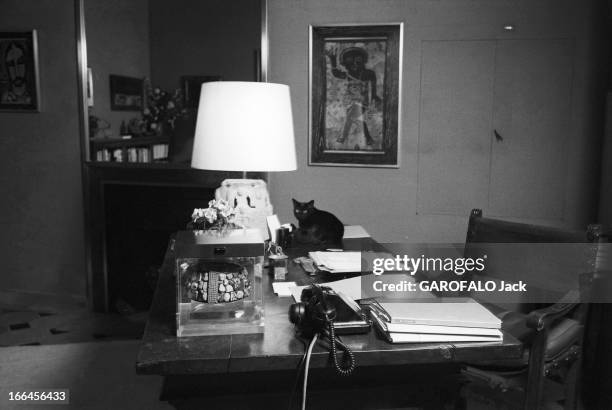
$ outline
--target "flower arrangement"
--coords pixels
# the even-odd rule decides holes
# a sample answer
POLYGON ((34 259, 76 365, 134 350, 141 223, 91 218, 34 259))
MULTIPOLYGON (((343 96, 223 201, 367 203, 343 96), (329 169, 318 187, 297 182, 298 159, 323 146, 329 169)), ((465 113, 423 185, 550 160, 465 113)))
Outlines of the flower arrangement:
POLYGON ((172 94, 157 87, 152 87, 148 81, 146 87, 147 104, 143 111, 143 120, 146 132, 154 134, 161 134, 164 127, 168 127, 170 131, 174 131, 175 120, 186 114, 186 110, 182 105, 182 93, 180 89, 176 89, 172 94))
POLYGON ((222 231, 230 229, 238 229, 242 227, 234 222, 236 214, 235 209, 226 200, 220 199, 209 201, 208 208, 195 208, 191 216, 191 221, 188 227, 190 229, 203 230, 215 230, 222 231))

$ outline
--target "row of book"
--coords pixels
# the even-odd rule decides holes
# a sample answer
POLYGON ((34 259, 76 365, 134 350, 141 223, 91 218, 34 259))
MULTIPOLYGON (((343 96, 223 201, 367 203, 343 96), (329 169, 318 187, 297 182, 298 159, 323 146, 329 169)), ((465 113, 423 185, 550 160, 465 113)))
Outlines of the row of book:
POLYGON ((429 301, 409 302, 374 303, 369 306, 373 323, 390 343, 407 343, 482 342, 497 342, 502 341, 501 320, 479 303, 469 298, 436 298, 429 301))
POLYGON ((109 149, 101 149, 96 151, 96 161, 103 162, 119 162, 142 163, 148 163, 154 161, 165 159, 168 157, 168 144, 156 144, 149 147, 137 147, 109 149))

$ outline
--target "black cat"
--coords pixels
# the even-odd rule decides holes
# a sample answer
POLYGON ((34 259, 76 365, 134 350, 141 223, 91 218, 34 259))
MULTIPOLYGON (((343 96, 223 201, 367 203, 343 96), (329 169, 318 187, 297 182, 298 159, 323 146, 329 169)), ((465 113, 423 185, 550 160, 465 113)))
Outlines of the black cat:
POLYGON ((344 233, 344 226, 340 220, 330 212, 317 209, 314 206, 314 200, 305 203, 292 199, 294 207, 294 215, 299 223, 299 227, 294 235, 294 240, 299 243, 305 243, 330 246, 342 248, 342 240, 344 233))

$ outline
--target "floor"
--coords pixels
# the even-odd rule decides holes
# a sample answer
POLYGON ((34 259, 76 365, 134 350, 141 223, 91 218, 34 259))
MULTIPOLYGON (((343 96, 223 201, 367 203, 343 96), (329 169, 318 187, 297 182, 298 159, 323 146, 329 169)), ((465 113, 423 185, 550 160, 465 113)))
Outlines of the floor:
POLYGON ((137 340, 141 338, 146 320, 146 313, 138 313, 127 316, 116 314, 98 314, 90 312, 85 308, 63 311, 56 311, 52 309, 28 310, 16 308, 5 307, 0 309, 0 347, 11 346, 45 345, 56 344, 91 342, 103 340, 137 340))
POLYGON ((173 407, 158 400, 162 382, 162 377, 136 375, 134 366, 147 317, 146 312, 123 314, 100 314, 89 312, 84 306, 22 303, 10 304, 5 297, 0 304, 0 409, 41 409, 41 404, 27 404, 8 400, 9 393, 31 389, 68 388, 70 392, 70 405, 50 406, 64 409, 169 409, 173 407))
POLYGON ((174 408, 158 399, 163 378, 156 376, 137 376, 134 370, 134 363, 141 342, 134 340, 115 341, 75 343, 35 346, 25 346, 0 348, 0 407, 4 410, 40 409, 44 408, 104 410, 109 409, 133 409, 164 410, 174 408), (27 404, 8 400, 10 392, 52 388, 69 388, 70 405, 56 405, 27 404))
MULTIPOLYGON (((41 405, 35 404, 30 407, 21 403, 7 401, 8 393, 25 389, 70 388, 70 405, 57 408, 94 409, 169 409, 173 407, 158 400, 162 380, 161 376, 136 376, 134 365, 147 316, 146 312, 123 314, 98 314, 90 312, 84 307, 56 309, 38 306, 31 308, 4 306, 0 303, 0 381, 0 409, 39 409, 41 405)), ((483 398, 476 389, 468 389, 466 395, 468 410, 507 408, 483 398)), ((551 410, 561 408, 552 400, 544 407, 551 410)))

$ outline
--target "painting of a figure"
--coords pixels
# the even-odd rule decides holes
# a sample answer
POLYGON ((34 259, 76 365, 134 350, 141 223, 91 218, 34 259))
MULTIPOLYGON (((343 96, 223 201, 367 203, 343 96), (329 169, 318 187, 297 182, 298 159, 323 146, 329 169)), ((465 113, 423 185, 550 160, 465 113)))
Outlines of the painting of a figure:
POLYGON ((397 166, 398 131, 397 120, 399 105, 399 73, 401 25, 339 26, 311 27, 310 157, 309 165, 370 166, 397 166))
POLYGON ((364 42, 340 41, 327 41, 325 45, 325 52, 328 59, 326 94, 326 139, 328 150, 382 150, 382 115, 383 99, 382 86, 384 79, 386 40, 381 40, 364 42))
POLYGON ((22 33, 10 32, 0 33, 0 110, 21 111, 38 111, 38 80, 36 38, 36 31, 22 33))

